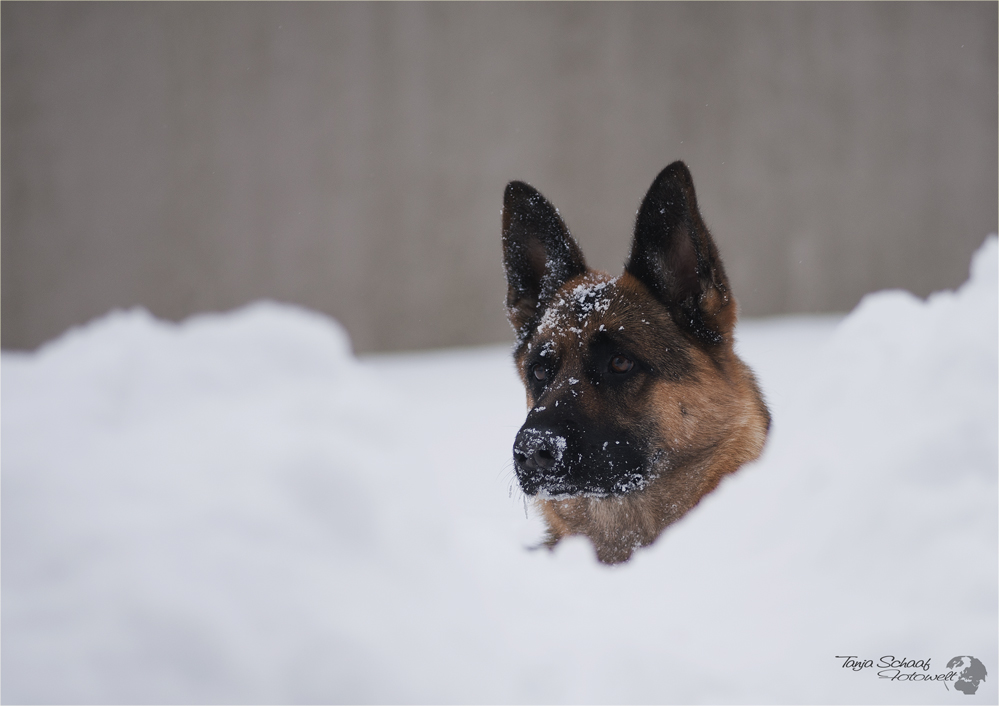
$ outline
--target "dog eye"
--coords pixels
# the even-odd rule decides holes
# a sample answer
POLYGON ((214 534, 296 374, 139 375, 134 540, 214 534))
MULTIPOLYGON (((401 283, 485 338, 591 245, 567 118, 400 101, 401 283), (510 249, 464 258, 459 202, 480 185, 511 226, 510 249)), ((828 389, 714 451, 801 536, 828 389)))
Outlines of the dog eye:
POLYGON ((621 374, 629 372, 633 367, 634 364, 632 360, 623 355, 617 354, 610 359, 609 366, 610 371, 614 373, 621 374))
POLYGON ((547 377, 547 372, 542 364, 539 363, 532 366, 530 373, 536 380, 540 381, 544 381, 547 377))

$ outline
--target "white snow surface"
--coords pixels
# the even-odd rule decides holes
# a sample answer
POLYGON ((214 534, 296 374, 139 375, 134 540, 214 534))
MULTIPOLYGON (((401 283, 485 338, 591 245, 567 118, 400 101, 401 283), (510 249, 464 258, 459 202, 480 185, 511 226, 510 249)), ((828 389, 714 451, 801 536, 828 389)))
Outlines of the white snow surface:
POLYGON ((328 317, 273 302, 169 324, 139 310, 113 312, 30 353, 2 354, 2 701, 10 703, 428 702, 997 703, 997 463, 997 319, 997 241, 993 235, 976 255, 968 284, 924 301, 900 290, 871 294, 849 316, 745 320, 737 331, 738 349, 759 377, 775 419, 766 450, 627 565, 603 567, 583 538, 565 541, 553 552, 531 550, 544 528, 514 484, 512 441, 525 415, 524 396, 506 347, 355 358, 344 330, 328 317), (990 672, 973 698, 938 683, 879 679, 876 668, 852 671, 836 656, 887 657, 931 660, 931 676, 957 655, 977 656, 990 672))

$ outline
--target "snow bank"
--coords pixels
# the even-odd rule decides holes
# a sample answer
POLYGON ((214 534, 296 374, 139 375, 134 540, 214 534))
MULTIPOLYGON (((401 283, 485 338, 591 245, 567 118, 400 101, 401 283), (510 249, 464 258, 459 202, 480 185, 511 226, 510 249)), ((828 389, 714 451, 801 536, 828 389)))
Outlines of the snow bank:
POLYGON ((2 699, 7 702, 803 702, 932 703, 971 700, 939 683, 879 679, 875 669, 849 670, 837 656, 930 658, 933 675, 957 655, 973 655, 990 670, 973 699, 995 703, 997 692, 997 342, 997 245, 994 236, 978 252, 968 284, 922 301, 900 291, 872 294, 845 320, 821 317, 750 321, 740 326, 739 349, 757 371, 775 417, 772 435, 762 459, 728 480, 658 542, 622 567, 599 566, 584 539, 567 541, 554 553, 527 550, 542 528, 515 488, 509 449, 524 415, 524 397, 504 348, 354 359, 340 325, 317 314, 271 303, 168 325, 139 310, 114 313, 61 337, 34 354, 2 353, 2 699))

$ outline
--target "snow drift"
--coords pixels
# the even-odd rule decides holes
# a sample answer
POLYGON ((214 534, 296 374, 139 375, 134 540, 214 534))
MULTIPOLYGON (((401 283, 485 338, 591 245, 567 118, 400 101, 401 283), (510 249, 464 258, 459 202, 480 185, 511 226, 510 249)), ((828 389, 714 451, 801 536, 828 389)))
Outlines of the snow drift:
POLYGON ((968 283, 923 301, 900 291, 871 294, 847 318, 805 317, 743 322, 738 333, 740 355, 756 369, 775 421, 764 457, 738 472, 651 547, 618 568, 599 565, 585 539, 566 540, 554 553, 528 550, 542 531, 514 484, 509 448, 525 414, 523 393, 504 348, 355 359, 343 328, 329 318, 288 306, 260 303, 229 314, 197 316, 179 325, 158 321, 142 310, 112 313, 29 354, 2 353, 2 699, 7 702, 800 702, 931 703, 968 700, 949 683, 879 677, 876 668, 853 670, 840 658, 928 660, 932 676, 958 655, 972 655, 990 671, 974 698, 995 703, 997 691, 997 389, 997 242, 992 236, 976 255, 968 283))

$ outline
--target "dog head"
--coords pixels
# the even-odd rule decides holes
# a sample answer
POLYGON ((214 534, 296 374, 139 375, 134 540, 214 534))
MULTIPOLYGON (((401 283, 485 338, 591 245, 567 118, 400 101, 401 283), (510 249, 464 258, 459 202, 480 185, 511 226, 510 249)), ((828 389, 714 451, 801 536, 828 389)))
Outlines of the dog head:
POLYGON ((508 285, 507 314, 517 336, 514 358, 527 392, 529 413, 513 444, 515 471, 523 492, 536 498, 549 525, 551 544, 567 534, 583 534, 591 538, 602 561, 625 560, 634 548, 652 542, 665 526, 685 513, 726 474, 760 454, 770 418, 752 373, 735 355, 731 344, 737 309, 714 242, 699 213, 690 172, 682 162, 674 162, 657 176, 638 211, 631 253, 623 274, 614 278, 590 269, 557 210, 538 192, 523 182, 512 182, 506 189, 503 214, 503 243, 508 285))

